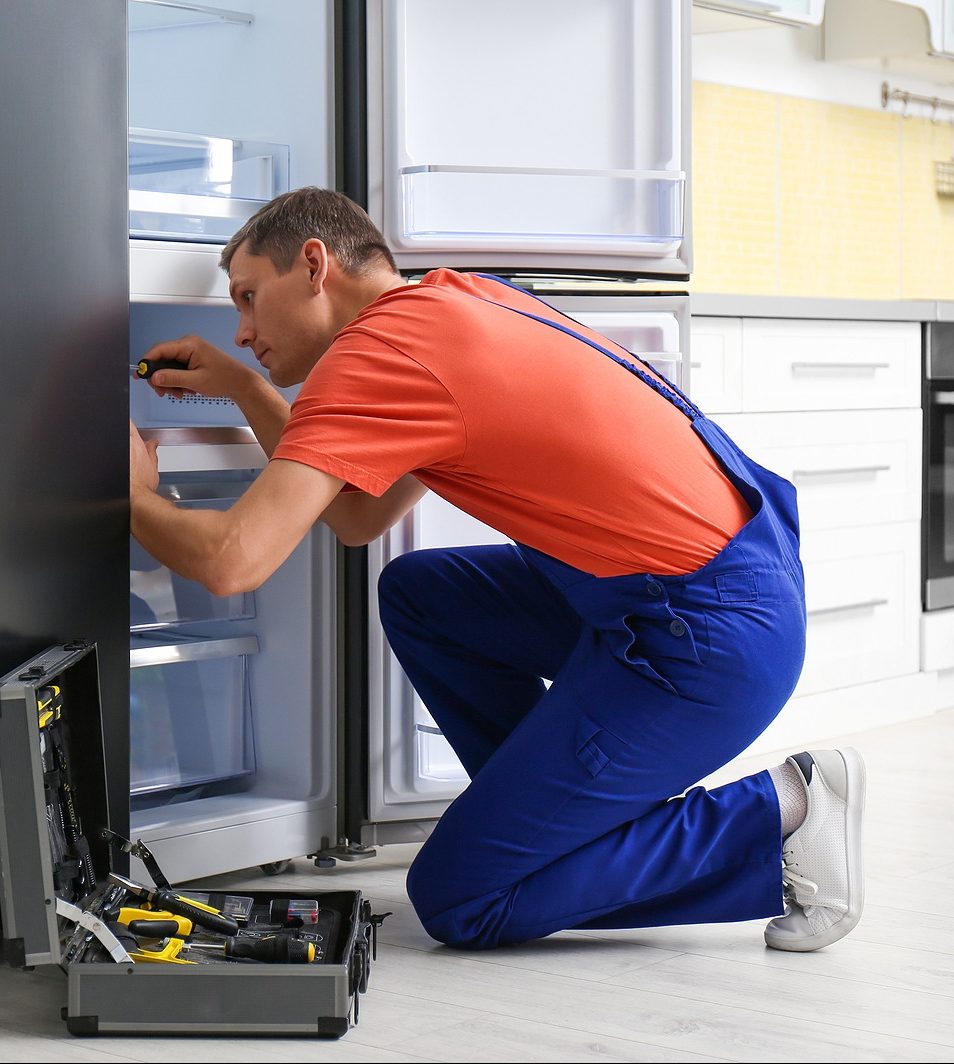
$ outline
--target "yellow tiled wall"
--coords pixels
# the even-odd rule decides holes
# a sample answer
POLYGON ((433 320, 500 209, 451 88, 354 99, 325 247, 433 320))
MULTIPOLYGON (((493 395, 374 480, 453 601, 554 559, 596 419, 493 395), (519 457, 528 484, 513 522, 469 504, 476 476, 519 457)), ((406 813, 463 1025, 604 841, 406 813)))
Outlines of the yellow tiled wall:
POLYGON ((954 131, 952 124, 698 81, 693 85, 693 235, 695 250, 692 291, 883 299, 954 299, 954 199, 936 196, 934 162, 952 158, 954 131))

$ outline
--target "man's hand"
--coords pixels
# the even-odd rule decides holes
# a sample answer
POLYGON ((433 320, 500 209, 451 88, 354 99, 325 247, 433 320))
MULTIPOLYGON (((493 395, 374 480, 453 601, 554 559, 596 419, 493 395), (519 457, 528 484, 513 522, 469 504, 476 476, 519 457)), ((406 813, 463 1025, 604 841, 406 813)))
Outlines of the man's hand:
POLYGON ((243 389, 247 388, 251 379, 260 376, 253 370, 196 335, 189 335, 177 340, 167 341, 155 345, 141 357, 150 360, 168 360, 182 363, 182 369, 168 369, 157 371, 147 381, 159 395, 180 398, 185 395, 195 394, 214 397, 223 396, 234 400, 243 389))
POLYGON ((147 381, 158 395, 179 398, 185 395, 222 396, 234 401, 244 415, 266 455, 271 458, 289 416, 289 405, 282 395, 259 373, 199 337, 190 335, 177 340, 163 342, 153 346, 143 357, 150 360, 176 361, 182 364, 182 369, 165 369, 155 372, 147 381))
POLYGON ((159 483, 157 452, 158 443, 154 441, 144 442, 135 424, 130 419, 130 495, 143 491, 155 492, 159 483))

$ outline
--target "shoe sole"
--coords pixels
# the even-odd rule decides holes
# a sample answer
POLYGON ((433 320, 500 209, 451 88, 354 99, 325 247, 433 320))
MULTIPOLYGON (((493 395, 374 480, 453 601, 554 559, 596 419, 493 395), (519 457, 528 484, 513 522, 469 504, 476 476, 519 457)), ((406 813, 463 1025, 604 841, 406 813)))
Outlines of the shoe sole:
POLYGON ((772 948, 793 952, 812 952, 830 945, 844 937, 859 923, 864 906, 863 822, 866 794, 866 771, 864 761, 856 749, 848 747, 838 750, 845 764, 846 774, 845 800, 846 804, 846 846, 848 865, 847 873, 849 901, 848 910, 842 918, 824 932, 800 939, 771 939, 768 926, 765 931, 765 943, 772 948))

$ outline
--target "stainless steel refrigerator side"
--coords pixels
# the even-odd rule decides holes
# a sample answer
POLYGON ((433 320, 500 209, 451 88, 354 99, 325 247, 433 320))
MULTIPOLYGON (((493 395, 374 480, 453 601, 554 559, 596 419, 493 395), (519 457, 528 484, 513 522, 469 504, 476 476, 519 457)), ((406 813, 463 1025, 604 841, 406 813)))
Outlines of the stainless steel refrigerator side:
POLYGON ((0 675, 50 644, 78 638, 99 643, 111 827, 124 834, 128 828, 128 531, 126 424, 128 400, 128 272, 126 198, 126 0, 9 0, 0 6, 0 143, 0 189, 4 210, 4 235, 0 243, 0 274, 4 295, 0 316, 0 498, 0 675))

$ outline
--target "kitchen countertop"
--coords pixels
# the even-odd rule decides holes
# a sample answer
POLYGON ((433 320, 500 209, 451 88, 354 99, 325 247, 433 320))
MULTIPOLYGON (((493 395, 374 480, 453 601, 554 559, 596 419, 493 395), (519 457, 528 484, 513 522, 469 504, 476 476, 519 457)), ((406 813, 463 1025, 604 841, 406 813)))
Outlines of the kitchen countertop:
POLYGON ((724 294, 692 293, 690 297, 690 309, 693 316, 713 316, 859 320, 884 321, 954 321, 954 301, 914 300, 900 300, 894 301, 724 294))

